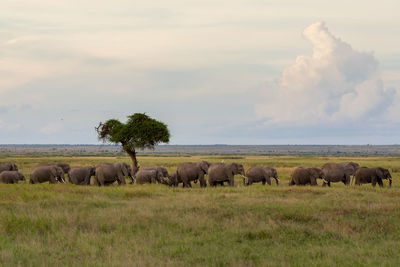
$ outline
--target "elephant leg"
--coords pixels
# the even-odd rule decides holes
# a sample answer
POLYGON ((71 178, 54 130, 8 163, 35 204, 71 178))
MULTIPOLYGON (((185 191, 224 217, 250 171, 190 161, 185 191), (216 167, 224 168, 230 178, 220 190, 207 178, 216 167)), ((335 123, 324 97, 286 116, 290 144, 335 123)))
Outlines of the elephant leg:
POLYGON ((292 178, 289 182, 289 186, 291 186, 295 185, 295 183, 292 178))
POLYGON ((262 179, 262 185, 265 185, 267 181, 266 179, 262 179))
POLYGON ((248 179, 247 184, 247 186, 252 185, 253 182, 252 179, 248 179))
POLYGON ((271 186, 271 181, 270 177, 267 177, 266 180, 267 184, 271 186))
POLYGON ((317 179, 313 177, 312 179, 311 177, 311 186, 317 186, 318 185, 316 180, 317 179))
POLYGON ((200 181, 200 187, 206 187, 207 186, 206 182, 204 178, 204 174, 203 176, 201 176, 197 179, 195 179, 200 181))
POLYGON ((232 188, 234 185, 234 177, 230 177, 229 180, 229 184, 232 188))
POLYGON ((375 176, 373 179, 372 177, 371 183, 373 187, 375 187, 377 182, 377 180, 375 176))
POLYGON ((84 184, 85 185, 90 185, 90 176, 86 177, 84 184))
POLYGON ((349 175, 345 175, 345 179, 344 184, 346 185, 350 185, 350 176, 349 175))
POLYGON ((327 187, 325 186, 329 183, 324 180, 322 186, 323 187, 327 187))
POLYGON ((380 187, 383 187, 383 182, 381 178, 379 178, 378 177, 377 182, 380 187))

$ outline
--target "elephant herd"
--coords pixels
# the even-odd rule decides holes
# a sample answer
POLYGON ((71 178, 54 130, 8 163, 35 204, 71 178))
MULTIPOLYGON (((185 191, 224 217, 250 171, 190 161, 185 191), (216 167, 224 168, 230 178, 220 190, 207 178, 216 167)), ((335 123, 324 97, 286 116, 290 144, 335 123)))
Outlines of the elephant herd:
MULTIPOLYGON (((126 184, 125 177, 129 177, 132 185, 136 179, 136 184, 157 183, 177 187, 181 182, 184 187, 192 187, 192 182, 196 183, 199 182, 201 187, 207 187, 205 176, 208 175, 208 184, 212 186, 223 185, 226 181, 230 186, 234 186, 234 175, 242 175, 244 185, 250 185, 254 183, 259 183, 271 185, 271 178, 275 179, 276 185, 279 185, 279 179, 276 169, 266 166, 255 166, 251 167, 245 172, 243 165, 236 163, 210 163, 206 161, 199 162, 187 162, 179 164, 176 170, 169 174, 166 168, 159 166, 154 166, 140 167, 135 174, 129 165, 123 162, 111 163, 101 163, 96 166, 77 167, 71 168, 69 164, 63 163, 41 163, 34 167, 30 174, 29 184, 33 184, 46 182, 53 183, 61 182, 65 184, 65 173, 70 183, 78 185, 90 185, 92 175, 94 178, 94 184, 100 186, 105 186, 110 185, 116 182, 120 185, 126 184)), ((353 176, 356 185, 371 183, 373 187, 377 184, 382 187, 384 179, 388 179, 390 187, 392 184, 392 179, 389 170, 380 167, 372 168, 360 167, 356 162, 345 162, 341 163, 326 163, 320 168, 308 168, 298 167, 291 173, 289 185, 317 185, 317 179, 322 179, 322 186, 331 186, 331 183, 342 182, 346 185, 349 185, 353 176)), ((0 182, 5 183, 18 183, 18 181, 25 181, 25 176, 18 172, 18 167, 13 163, 4 163, 0 165, 0 182)))
POLYGON ((322 166, 322 168, 309 168, 297 167, 292 173, 290 178, 289 185, 317 185, 317 178, 324 180, 322 186, 331 186, 331 182, 342 182, 346 185, 351 184, 351 177, 354 177, 355 185, 370 183, 375 187, 377 182, 382 188, 384 179, 388 179, 390 187, 392 184, 392 178, 389 170, 381 167, 374 168, 360 167, 356 162, 344 162, 342 163, 327 163, 322 166))

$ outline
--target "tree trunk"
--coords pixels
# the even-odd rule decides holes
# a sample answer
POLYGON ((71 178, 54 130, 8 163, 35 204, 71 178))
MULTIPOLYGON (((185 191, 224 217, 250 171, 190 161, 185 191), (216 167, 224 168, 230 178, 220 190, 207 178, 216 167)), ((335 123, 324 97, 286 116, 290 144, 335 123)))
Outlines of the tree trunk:
POLYGON ((132 167, 133 174, 135 175, 139 168, 138 167, 138 163, 136 157, 136 151, 134 150, 126 150, 126 151, 131 159, 133 164, 132 167))

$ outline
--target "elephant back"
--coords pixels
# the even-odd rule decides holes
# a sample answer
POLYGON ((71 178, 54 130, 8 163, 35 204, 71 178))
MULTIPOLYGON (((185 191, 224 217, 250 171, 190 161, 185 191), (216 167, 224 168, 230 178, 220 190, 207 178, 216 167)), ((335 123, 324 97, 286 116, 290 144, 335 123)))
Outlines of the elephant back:
POLYGON ((18 171, 18 168, 16 164, 14 163, 7 162, 7 163, 0 164, 0 173, 4 171, 18 171))

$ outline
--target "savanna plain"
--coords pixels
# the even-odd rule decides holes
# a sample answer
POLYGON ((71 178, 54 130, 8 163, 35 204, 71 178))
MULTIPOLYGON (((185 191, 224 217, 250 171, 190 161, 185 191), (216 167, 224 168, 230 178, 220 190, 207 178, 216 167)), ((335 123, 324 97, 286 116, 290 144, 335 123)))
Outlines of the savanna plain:
MULTIPOLYGON (((164 185, 131 185, 102 187, 65 184, 0 184, 0 265, 5 266, 19 265, 26 266, 77 266, 166 266, 170 265, 187 266, 346 266, 400 266, 400 157, 267 156, 155 155, 139 155, 138 159, 141 166, 163 165, 170 171, 175 170, 178 164, 185 161, 236 162, 243 164, 245 169, 257 165, 267 165, 277 169, 281 184, 243 186, 241 177, 237 175, 234 187, 199 188, 199 182, 191 188, 171 188, 164 185), (390 189, 384 180, 384 188, 373 188, 370 184, 358 186, 333 183, 331 188, 318 186, 288 187, 290 172, 296 167, 321 167, 325 162, 356 161, 362 166, 388 168, 392 173, 393 185, 390 189)), ((28 180, 30 170, 37 164, 43 162, 68 162, 71 167, 93 165, 103 162, 131 161, 126 156, 79 156, 32 154, 0 154, 0 162, 15 162, 28 180)))

